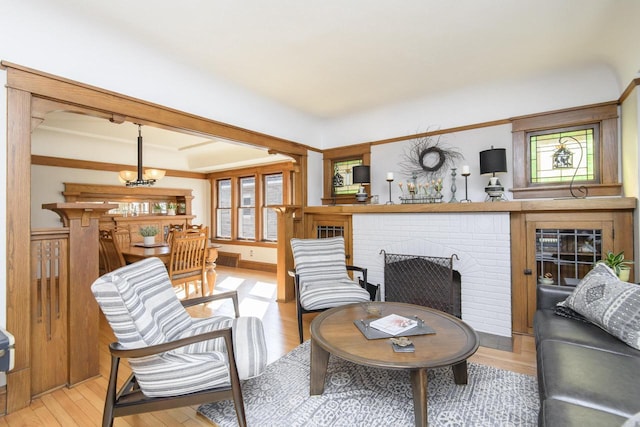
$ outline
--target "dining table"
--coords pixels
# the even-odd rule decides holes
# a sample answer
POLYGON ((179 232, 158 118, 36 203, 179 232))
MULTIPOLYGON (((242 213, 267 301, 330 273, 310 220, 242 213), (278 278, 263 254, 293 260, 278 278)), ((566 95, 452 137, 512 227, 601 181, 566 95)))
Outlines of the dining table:
MULTIPOLYGON (((171 246, 167 243, 157 243, 146 246, 141 242, 133 242, 128 246, 120 249, 125 261, 129 264, 150 257, 158 257, 165 265, 169 264, 171 252, 171 246)), ((218 249, 222 246, 217 244, 209 243, 205 255, 205 274, 208 290, 208 294, 212 294, 215 284, 217 275, 215 269, 218 256, 218 249)))

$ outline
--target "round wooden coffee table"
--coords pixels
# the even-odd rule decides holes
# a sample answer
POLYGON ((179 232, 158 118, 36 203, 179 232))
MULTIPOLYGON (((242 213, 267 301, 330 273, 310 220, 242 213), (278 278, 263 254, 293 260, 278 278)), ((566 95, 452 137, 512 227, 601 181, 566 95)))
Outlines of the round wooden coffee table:
POLYGON ((327 310, 316 317, 311 324, 310 395, 318 395, 323 393, 328 360, 330 354, 358 364, 382 368, 409 370, 413 393, 415 424, 421 426, 427 426, 427 369, 432 368, 451 366, 456 384, 467 384, 467 359, 476 352, 480 342, 475 331, 460 319, 440 311, 416 305, 391 302, 381 302, 382 316, 393 314, 409 317, 418 316, 425 324, 435 330, 435 334, 411 336, 416 351, 412 353, 394 353, 389 339, 368 340, 353 322, 370 318, 362 304, 351 304, 327 310))

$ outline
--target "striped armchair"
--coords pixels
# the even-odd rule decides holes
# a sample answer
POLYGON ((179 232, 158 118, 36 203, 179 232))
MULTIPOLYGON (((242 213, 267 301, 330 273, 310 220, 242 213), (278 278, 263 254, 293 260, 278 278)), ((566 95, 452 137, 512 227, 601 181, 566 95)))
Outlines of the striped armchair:
POLYGON ((111 370, 103 418, 103 426, 111 426, 115 417, 233 398, 239 425, 246 425, 240 381, 263 374, 267 360, 265 340, 261 320, 254 317, 239 317, 237 295, 234 291, 180 302, 174 291, 165 266, 159 258, 148 258, 106 274, 95 281, 91 289, 118 342, 110 344, 111 370), (231 297, 237 318, 214 316, 208 318, 192 318, 183 307, 231 297), (119 362, 121 358, 128 358, 132 375, 116 394, 119 362))
POLYGON ((345 247, 343 237, 334 237, 319 239, 291 239, 291 245, 296 269, 292 273, 295 279, 295 291, 297 306, 297 315, 300 343, 303 343, 302 317, 304 313, 315 312, 347 304, 367 301, 371 300, 371 294, 363 287, 367 282, 367 268, 346 265, 345 258, 345 247), (352 280, 347 271, 358 271, 362 276, 362 286, 352 280))

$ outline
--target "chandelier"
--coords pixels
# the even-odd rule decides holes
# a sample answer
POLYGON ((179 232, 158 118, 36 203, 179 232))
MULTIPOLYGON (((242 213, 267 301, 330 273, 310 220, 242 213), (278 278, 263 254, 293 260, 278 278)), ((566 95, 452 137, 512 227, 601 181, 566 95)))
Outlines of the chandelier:
POLYGON ((143 172, 142 159, 142 148, 143 140, 141 132, 141 125, 138 123, 138 133, 137 144, 138 156, 137 171, 123 170, 119 172, 119 179, 129 187, 147 186, 151 186, 158 180, 162 179, 167 171, 159 169, 145 169, 143 172))

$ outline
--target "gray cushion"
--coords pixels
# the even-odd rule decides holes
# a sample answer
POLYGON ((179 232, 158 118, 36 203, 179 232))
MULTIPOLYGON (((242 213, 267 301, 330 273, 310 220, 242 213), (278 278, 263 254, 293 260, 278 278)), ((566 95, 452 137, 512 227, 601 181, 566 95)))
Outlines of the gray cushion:
POLYGON ((344 238, 340 237, 333 238, 313 239, 290 239, 295 262, 295 269, 300 279, 300 293, 299 297, 301 306, 307 310, 315 310, 324 309, 346 304, 367 301, 371 300, 368 292, 349 277, 346 267, 344 238))
POLYGON ((640 349, 640 286, 619 280, 613 271, 604 264, 600 263, 595 266, 580 282, 574 291, 565 301, 565 306, 575 311, 605 330, 636 349, 640 349))

